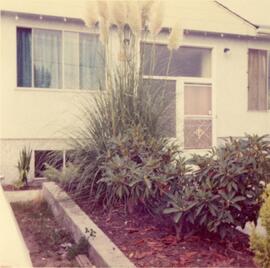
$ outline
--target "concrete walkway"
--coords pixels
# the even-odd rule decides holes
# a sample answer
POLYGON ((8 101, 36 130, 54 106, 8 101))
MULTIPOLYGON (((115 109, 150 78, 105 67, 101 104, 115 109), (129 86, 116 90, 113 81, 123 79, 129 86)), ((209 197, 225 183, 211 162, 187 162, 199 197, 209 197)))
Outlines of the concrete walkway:
POLYGON ((0 267, 21 267, 25 268, 32 267, 32 265, 28 250, 26 246, 14 215, 9 203, 6 198, 3 189, 0 183, 0 267))

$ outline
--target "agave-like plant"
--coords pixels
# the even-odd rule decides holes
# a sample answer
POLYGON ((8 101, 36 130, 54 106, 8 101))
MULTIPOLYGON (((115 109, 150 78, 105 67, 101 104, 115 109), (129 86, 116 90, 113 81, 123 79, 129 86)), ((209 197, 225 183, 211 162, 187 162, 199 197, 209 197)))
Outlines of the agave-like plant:
POLYGON ((29 147, 28 149, 26 146, 20 151, 19 155, 19 159, 17 165, 17 166, 19 173, 19 181, 23 183, 26 186, 28 186, 28 176, 30 169, 30 165, 32 153, 32 151, 29 147))

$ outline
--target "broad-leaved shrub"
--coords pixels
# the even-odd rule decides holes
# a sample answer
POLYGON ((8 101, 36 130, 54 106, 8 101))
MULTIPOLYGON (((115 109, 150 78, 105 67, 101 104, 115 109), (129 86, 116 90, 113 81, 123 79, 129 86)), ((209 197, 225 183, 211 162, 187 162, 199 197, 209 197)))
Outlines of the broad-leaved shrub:
POLYGON ((184 187, 178 189, 174 192, 168 195, 168 203, 164 213, 170 215, 174 222, 178 233, 182 233, 191 229, 203 229, 213 233, 216 233, 223 237, 230 234, 231 230, 238 226, 244 227, 247 221, 256 221, 258 217, 258 213, 262 202, 261 195, 270 177, 270 144, 265 136, 260 137, 256 136, 247 136, 244 138, 231 138, 222 146, 212 150, 211 154, 205 157, 194 157, 193 164, 198 164, 200 168, 189 177, 191 178, 186 178, 184 187))

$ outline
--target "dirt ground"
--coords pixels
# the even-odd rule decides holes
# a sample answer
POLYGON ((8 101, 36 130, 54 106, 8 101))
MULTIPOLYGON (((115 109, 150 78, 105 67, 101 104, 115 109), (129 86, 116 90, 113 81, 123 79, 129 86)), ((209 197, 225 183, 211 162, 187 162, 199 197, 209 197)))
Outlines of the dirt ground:
POLYGON ((137 267, 255 267, 252 259, 253 256, 249 249, 248 237, 240 232, 235 231, 233 239, 223 241, 213 236, 199 234, 186 237, 181 241, 177 241, 172 227, 163 222, 161 225, 160 219, 156 219, 148 214, 137 211, 131 215, 126 214, 117 209, 109 213, 105 213, 100 209, 91 210, 86 202, 76 200, 81 207, 91 218, 134 263, 137 267))
POLYGON ((17 187, 13 184, 8 184, 2 185, 3 189, 6 191, 13 191, 30 190, 34 190, 41 189, 42 187, 43 182, 47 181, 43 179, 34 179, 36 180, 29 181, 28 186, 24 186, 19 188, 17 187))
POLYGON ((71 237, 66 230, 59 226, 55 220, 46 202, 38 202, 34 203, 18 203, 12 204, 12 207, 30 253, 31 259, 34 267, 79 267, 75 260, 69 260, 67 257, 67 247, 74 243, 71 237))

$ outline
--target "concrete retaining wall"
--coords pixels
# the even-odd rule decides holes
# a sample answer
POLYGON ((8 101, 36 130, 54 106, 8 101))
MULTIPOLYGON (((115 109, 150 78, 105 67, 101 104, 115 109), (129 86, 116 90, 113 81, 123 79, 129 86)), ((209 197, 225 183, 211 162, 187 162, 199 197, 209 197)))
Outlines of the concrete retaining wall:
POLYGON ((0 183, 0 244, 0 267, 32 267, 32 265, 29 253, 18 225, 15 217, 8 201, 0 183))
POLYGON ((73 234, 75 241, 79 242, 80 237, 85 236, 85 229, 92 230, 96 232, 96 236, 89 238, 89 256, 92 263, 98 267, 123 267, 127 268, 136 267, 130 261, 120 250, 104 233, 70 198, 64 191, 53 182, 47 182, 43 184, 43 195, 46 200, 49 204, 57 220, 69 230, 73 234))
POLYGON ((5 195, 8 200, 10 203, 21 202, 28 202, 32 201, 37 198, 41 195, 41 190, 27 190, 23 191, 23 190, 21 191, 5 191, 5 195))

